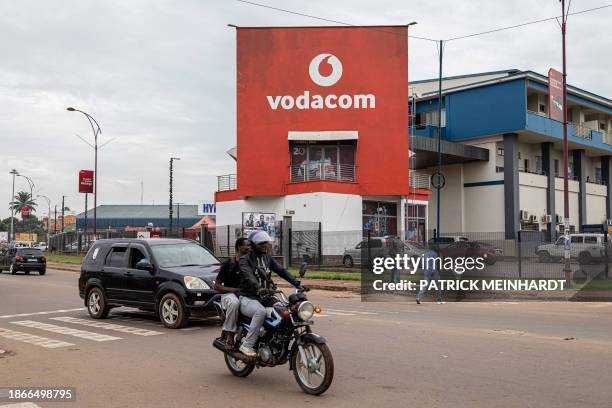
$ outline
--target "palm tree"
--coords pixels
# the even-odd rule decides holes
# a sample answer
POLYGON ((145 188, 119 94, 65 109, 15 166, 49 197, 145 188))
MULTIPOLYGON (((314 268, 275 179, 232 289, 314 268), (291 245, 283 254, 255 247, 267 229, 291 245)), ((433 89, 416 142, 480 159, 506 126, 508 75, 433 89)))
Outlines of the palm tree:
POLYGON ((36 210, 37 203, 32 199, 31 194, 27 192, 22 191, 15 194, 14 200, 10 204, 9 209, 13 210, 16 213, 20 213, 22 209, 27 209, 31 212, 35 212, 36 210))

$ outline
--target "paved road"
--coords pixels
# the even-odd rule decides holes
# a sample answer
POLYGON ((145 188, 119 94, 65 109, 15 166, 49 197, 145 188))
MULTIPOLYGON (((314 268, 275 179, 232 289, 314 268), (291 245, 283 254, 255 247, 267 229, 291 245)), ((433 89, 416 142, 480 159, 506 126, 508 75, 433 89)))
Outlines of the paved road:
POLYGON ((0 274, 0 348, 9 351, 0 356, 0 386, 74 386, 78 392, 76 403, 37 403, 42 407, 276 407, 284 404, 329 407, 493 407, 609 407, 612 398, 612 304, 582 303, 425 303, 419 306, 411 302, 362 303, 356 295, 330 292, 312 292, 309 298, 323 306, 323 314, 316 318, 315 330, 328 338, 335 360, 336 373, 332 387, 322 397, 310 397, 301 392, 287 366, 257 370, 247 379, 233 378, 226 369, 222 355, 210 346, 220 329, 215 321, 198 321, 183 330, 166 330, 150 315, 131 309, 115 309, 108 320, 96 321, 89 319, 77 292, 77 274, 49 269, 47 276, 0 274))

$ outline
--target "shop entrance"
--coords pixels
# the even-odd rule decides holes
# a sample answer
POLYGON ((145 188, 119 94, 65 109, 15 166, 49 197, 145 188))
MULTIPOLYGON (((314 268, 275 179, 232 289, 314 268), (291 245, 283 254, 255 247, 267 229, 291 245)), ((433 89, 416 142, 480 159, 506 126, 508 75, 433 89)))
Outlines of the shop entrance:
POLYGON ((406 212, 405 227, 406 235, 405 239, 409 241, 425 242, 427 238, 426 233, 426 228, 427 222, 426 218, 427 210, 427 206, 423 204, 406 203, 406 212))

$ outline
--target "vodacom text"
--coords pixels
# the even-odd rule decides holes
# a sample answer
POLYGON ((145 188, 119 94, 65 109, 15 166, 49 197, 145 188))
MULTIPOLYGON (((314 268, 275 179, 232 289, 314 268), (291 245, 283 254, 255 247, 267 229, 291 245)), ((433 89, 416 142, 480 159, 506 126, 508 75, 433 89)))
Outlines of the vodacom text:
POLYGON ((376 106, 376 99, 374 94, 359 94, 353 95, 343 94, 341 95, 331 94, 323 96, 318 94, 311 94, 307 89, 303 93, 295 97, 290 95, 267 96, 267 100, 272 110, 278 110, 280 108, 287 110, 291 110, 295 108, 303 110, 308 109, 352 109, 374 109, 376 106))

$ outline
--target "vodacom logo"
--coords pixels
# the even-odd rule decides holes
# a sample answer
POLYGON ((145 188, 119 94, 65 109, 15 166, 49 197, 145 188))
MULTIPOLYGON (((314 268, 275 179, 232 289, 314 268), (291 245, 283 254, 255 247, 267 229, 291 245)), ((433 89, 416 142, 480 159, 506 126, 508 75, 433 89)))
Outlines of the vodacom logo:
MULTIPOLYGON (((339 95, 335 94, 322 95, 318 94, 311 94, 311 90, 305 90, 297 96, 287 95, 266 95, 270 108, 277 111, 279 107, 285 110, 291 110, 295 108, 302 110, 315 109, 374 109, 376 106, 376 98, 374 94, 356 94, 352 95, 344 94, 339 95)), ((310 78, 317 85, 324 87, 328 87, 337 83, 343 75, 343 66, 339 58, 330 53, 322 53, 315 56, 311 61, 308 68, 310 78), (321 66, 324 61, 332 68, 331 73, 327 75, 321 75, 321 66)))
POLYGON ((313 58, 309 66, 309 74, 313 82, 320 86, 331 86, 338 82, 342 75, 343 69, 342 63, 334 54, 324 53, 318 55, 313 58), (326 76, 321 76, 319 68, 324 59, 332 67, 332 71, 330 75, 326 76))

